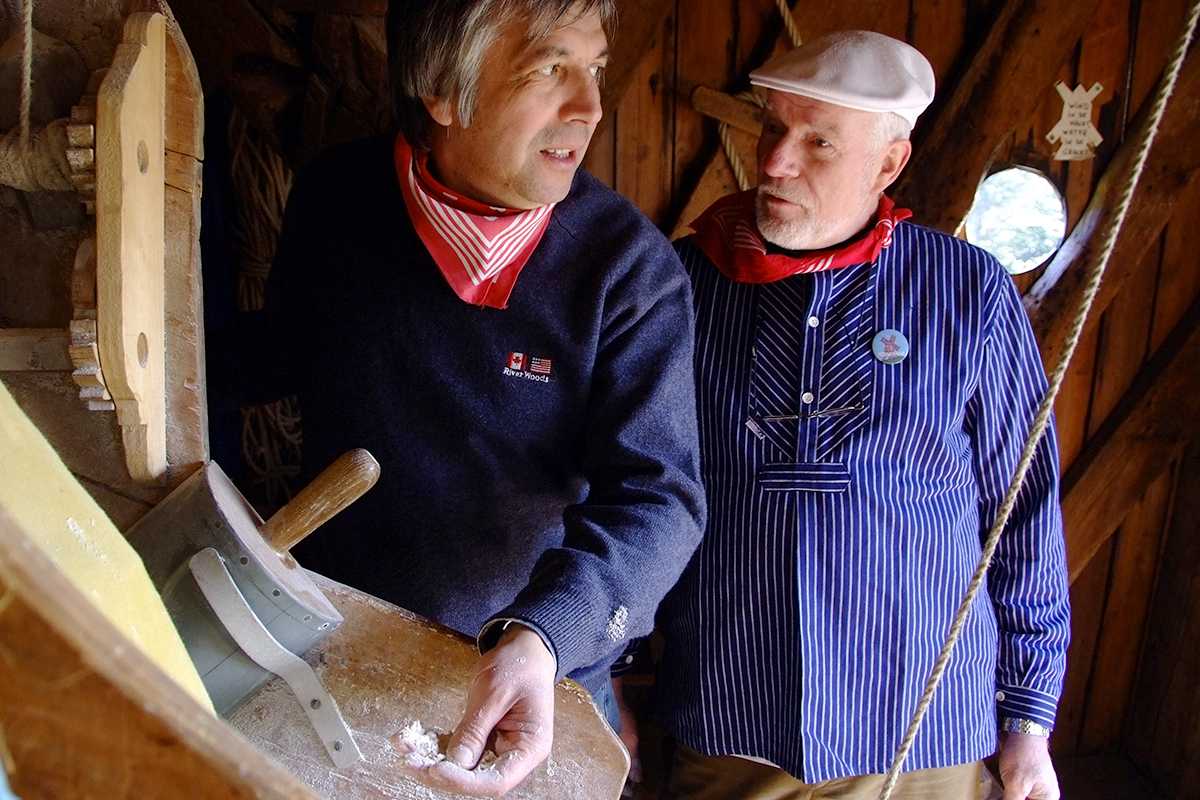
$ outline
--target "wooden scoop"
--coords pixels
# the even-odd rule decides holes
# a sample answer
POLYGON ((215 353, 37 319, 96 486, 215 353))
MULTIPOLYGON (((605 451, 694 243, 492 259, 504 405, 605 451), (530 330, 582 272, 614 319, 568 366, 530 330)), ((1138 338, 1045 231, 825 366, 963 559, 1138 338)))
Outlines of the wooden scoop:
POLYGON ((345 453, 324 470, 286 505, 273 515, 261 528, 261 534, 266 543, 281 554, 286 553, 320 526, 351 504, 374 486, 380 476, 380 465, 366 449, 355 449, 345 453))

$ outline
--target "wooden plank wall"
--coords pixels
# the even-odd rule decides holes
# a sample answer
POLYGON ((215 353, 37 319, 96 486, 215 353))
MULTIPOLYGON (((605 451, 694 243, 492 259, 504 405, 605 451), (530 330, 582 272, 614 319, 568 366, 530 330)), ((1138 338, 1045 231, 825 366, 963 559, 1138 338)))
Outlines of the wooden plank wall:
MULTIPOLYGON (((693 111, 687 98, 697 84, 734 92, 747 88, 745 73, 783 46, 780 21, 773 0, 676 0, 638 67, 633 82, 589 151, 587 168, 633 200, 665 231, 671 230, 690 193, 718 147, 716 126, 693 111)), ((1177 560, 1159 568, 1165 528, 1177 539, 1196 529, 1195 504, 1188 506, 1189 520, 1170 517, 1178 469, 1166 456, 1160 476, 1072 587, 1074 630, 1069 672, 1055 745, 1058 753, 1102 752, 1122 748, 1123 737, 1145 734, 1144 707, 1132 701, 1156 583, 1164 581, 1191 599, 1190 629, 1200 629, 1200 582, 1183 580, 1177 560)), ((1069 85, 1103 83, 1096 116, 1104 140, 1094 161, 1056 163, 1044 135, 1058 119, 1063 104, 1051 84, 1040 88, 1042 100, 1035 115, 1003 147, 998 163, 1016 162, 1044 169, 1065 193, 1070 225, 1079 218, 1106 164, 1127 133, 1129 121, 1152 91, 1183 20, 1185 0, 1102 0, 1092 25, 1059 71, 1069 85)), ((1200 218, 1200 187, 1193 186, 1155 248, 1146 253, 1140 270, 1079 349, 1056 410, 1064 470, 1068 468, 1119 401, 1152 354, 1200 293, 1200 227, 1188 222, 1200 218)), ((835 28, 865 27, 908 39, 930 57, 944 92, 962 69, 989 26, 1000 3, 975 0, 914 0, 908 3, 807 1, 799 21, 809 37, 835 28)), ((1143 755, 1138 762, 1164 781, 1189 771, 1179 764, 1145 757, 1145 749, 1129 744, 1122 749, 1143 755)), ((1156 678, 1144 676, 1137 684, 1139 694, 1172 707, 1156 689, 1156 678)), ((1160 657, 1179 641, 1173 633, 1153 639, 1160 657)), ((1159 607, 1155 619, 1176 631, 1168 612, 1159 607)), ((1038 275, 1036 271, 1017 280, 1024 291, 1038 275)), ((1176 690, 1198 696, 1194 681, 1176 690)), ((1198 742, 1179 753, 1200 753, 1198 742)))

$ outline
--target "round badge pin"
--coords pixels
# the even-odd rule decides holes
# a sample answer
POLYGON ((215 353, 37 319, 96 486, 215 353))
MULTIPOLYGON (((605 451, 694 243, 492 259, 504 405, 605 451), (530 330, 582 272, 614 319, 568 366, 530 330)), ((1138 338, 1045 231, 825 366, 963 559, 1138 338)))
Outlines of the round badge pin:
POLYGON ((909 355, 909 342, 900 331, 892 329, 881 330, 875 337, 872 346, 875 357, 882 363, 892 365, 902 362, 909 355))

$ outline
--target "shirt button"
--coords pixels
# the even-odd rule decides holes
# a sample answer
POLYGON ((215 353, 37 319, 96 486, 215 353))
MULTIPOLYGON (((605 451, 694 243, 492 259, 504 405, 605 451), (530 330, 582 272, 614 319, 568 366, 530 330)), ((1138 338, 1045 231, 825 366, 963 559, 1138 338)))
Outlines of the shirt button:
POLYGON ((997 691, 995 695, 996 702, 1004 702, 1006 699, 1006 694, 1002 691, 997 691))
POLYGON ((813 403, 815 398, 812 392, 804 392, 801 397, 802 402, 805 404, 809 404, 813 403))
POLYGON ((820 321, 818 317, 814 316, 810 316, 808 319, 808 326, 812 328, 816 328, 820 325, 820 321))

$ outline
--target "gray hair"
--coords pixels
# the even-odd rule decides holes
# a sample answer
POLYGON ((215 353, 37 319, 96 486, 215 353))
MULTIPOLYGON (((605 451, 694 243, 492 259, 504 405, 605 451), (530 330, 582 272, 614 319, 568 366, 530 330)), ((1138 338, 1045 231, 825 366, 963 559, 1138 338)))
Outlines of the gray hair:
POLYGON ((516 21, 525 21, 527 40, 534 41, 550 34, 558 27, 593 12, 599 13, 606 34, 611 40, 616 24, 616 0, 390 0, 387 25, 393 107, 397 124, 408 141, 416 148, 430 149, 431 120, 421 98, 453 98, 458 119, 465 126, 469 125, 477 105, 477 82, 489 50, 505 26, 516 21))
POLYGON ((894 112, 884 112, 879 115, 876 132, 880 146, 885 146, 897 141, 909 140, 913 126, 905 119, 894 112))

